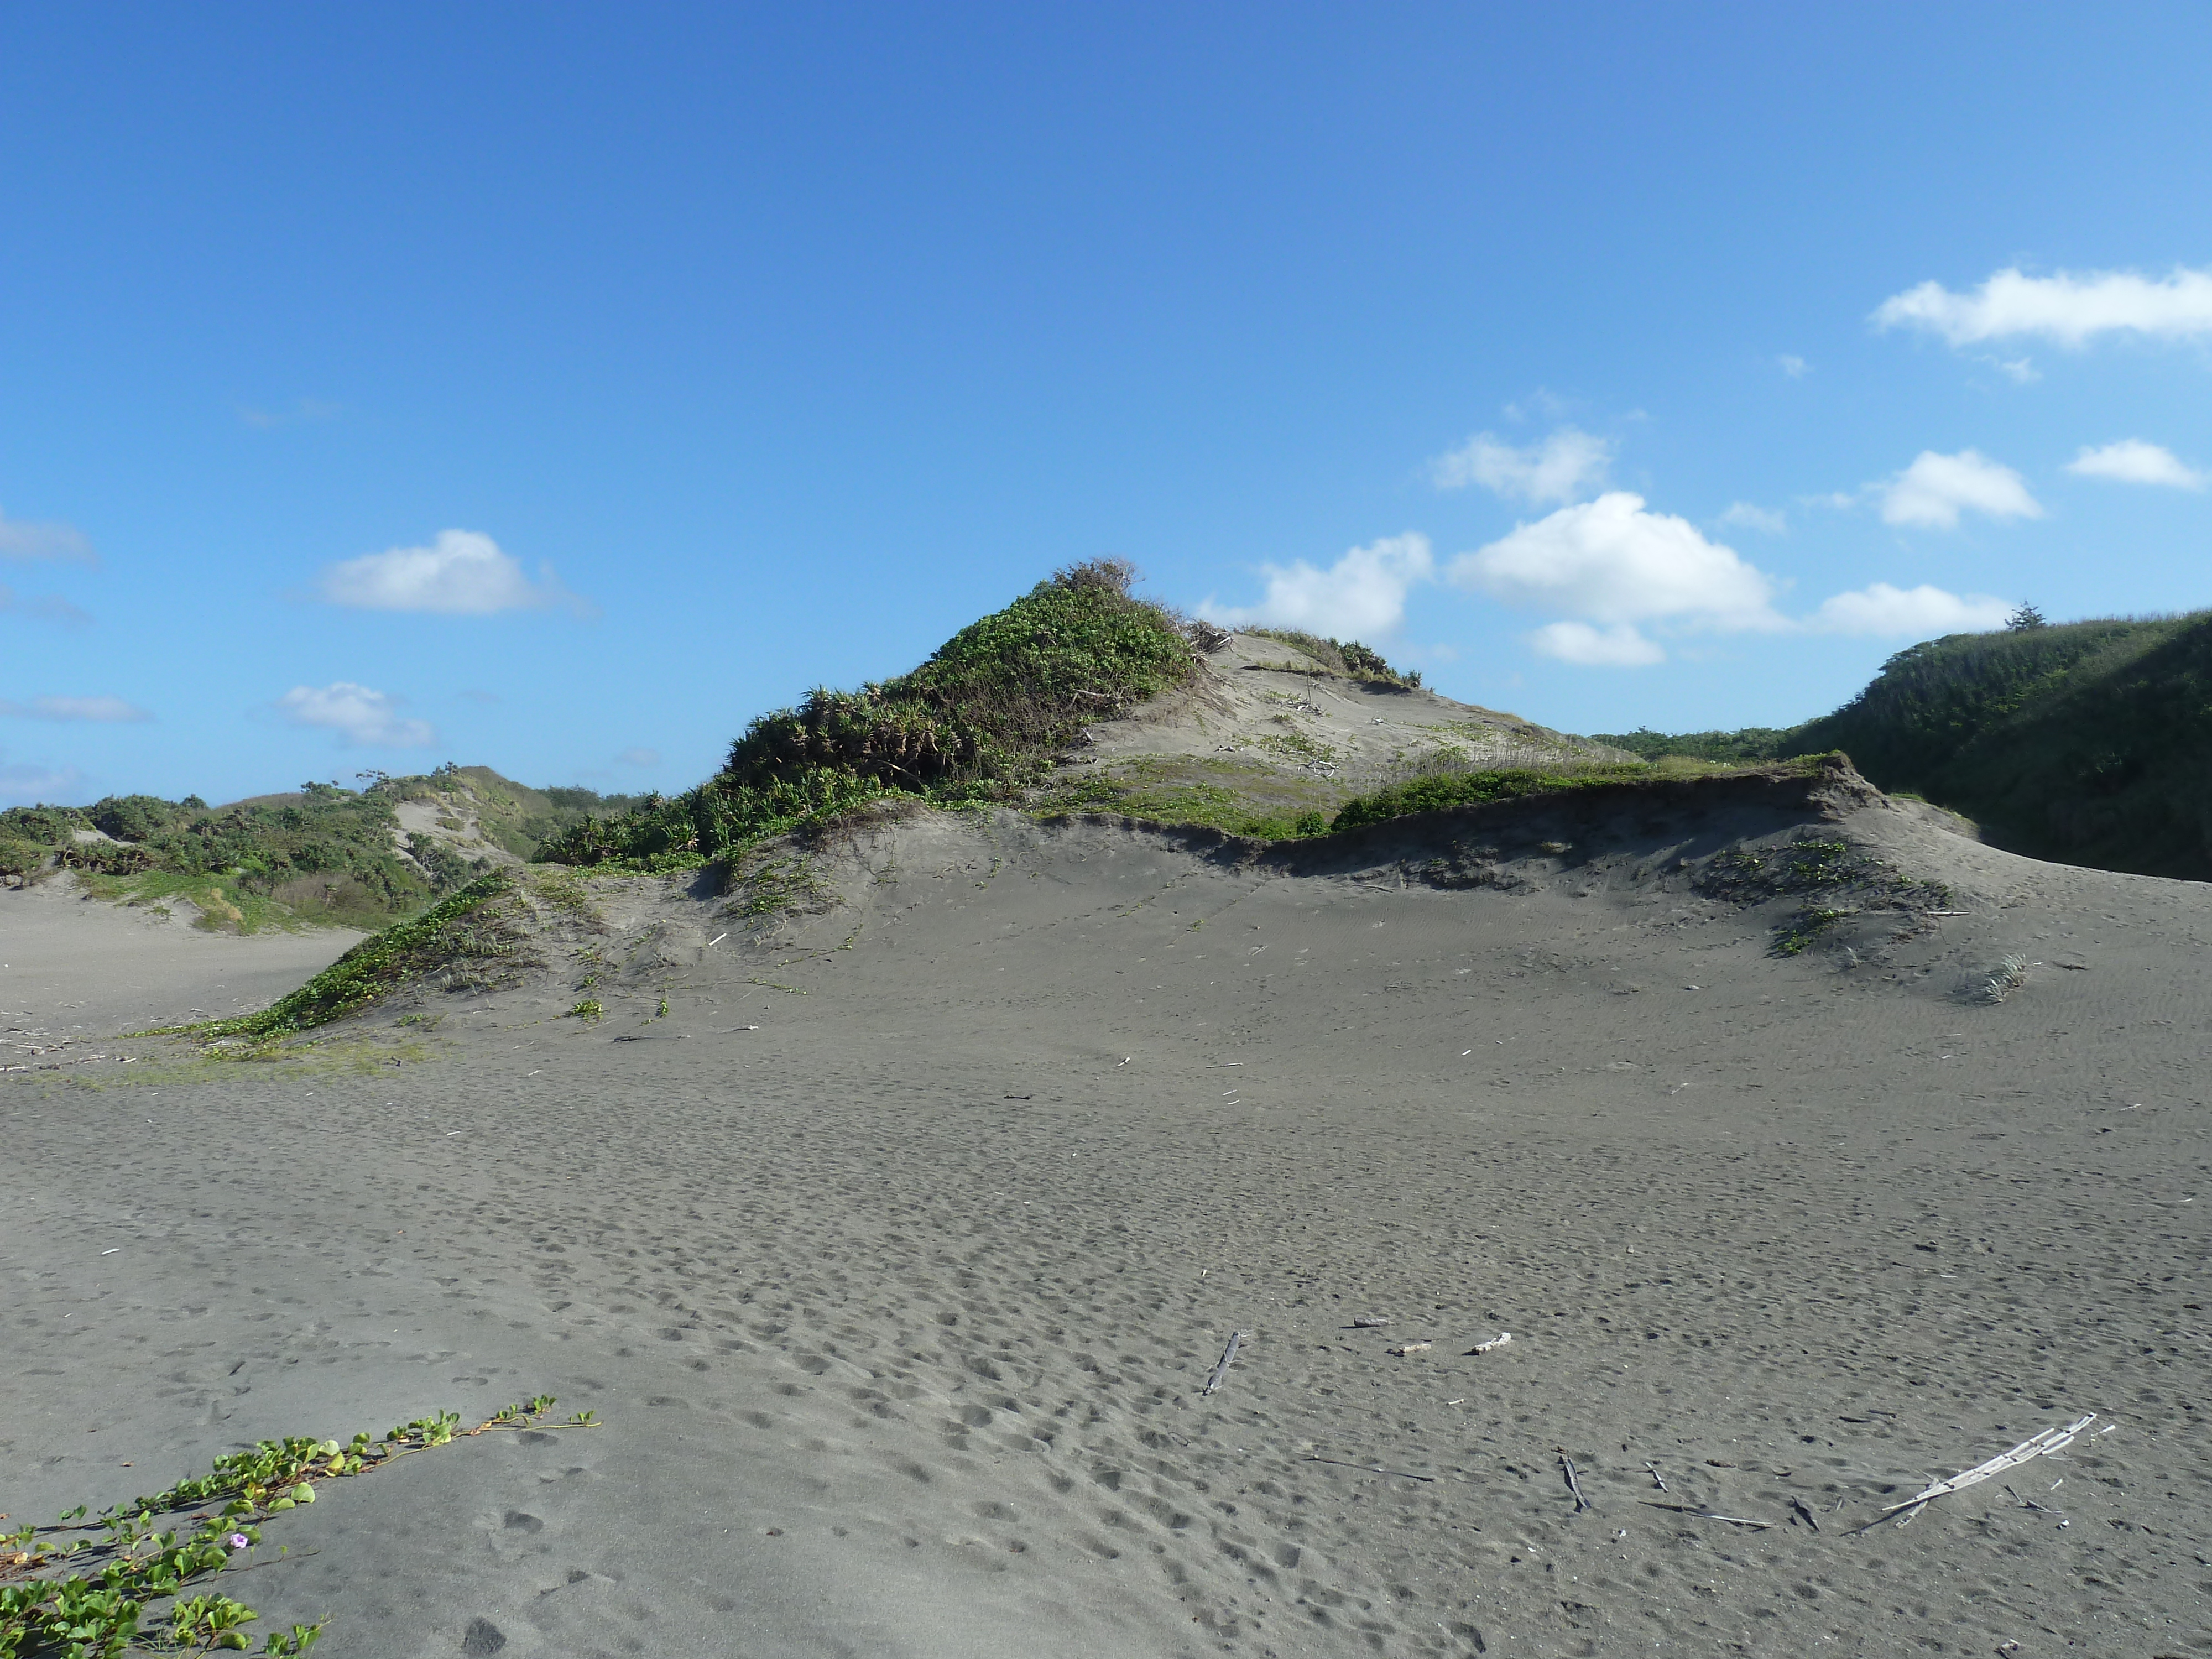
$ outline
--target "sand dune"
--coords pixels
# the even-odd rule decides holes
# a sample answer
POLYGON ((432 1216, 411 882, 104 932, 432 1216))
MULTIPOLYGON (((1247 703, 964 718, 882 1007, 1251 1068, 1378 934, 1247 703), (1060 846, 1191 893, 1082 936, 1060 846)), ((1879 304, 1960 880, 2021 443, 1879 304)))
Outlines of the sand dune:
POLYGON ((881 821, 713 896, 683 881, 594 878, 594 909, 539 941, 550 971, 489 995, 406 1000, 356 1024, 346 1063, 88 1070, 7 1079, 4 1506, 21 1515, 126 1498, 256 1436, 378 1428, 436 1405, 467 1412, 543 1389, 606 1419, 591 1434, 473 1441, 349 1483, 270 1532, 295 1553, 228 1587, 276 1621, 329 1616, 328 1654, 1414 1654, 2206 1652, 2207 1461, 2203 944, 2212 891, 2014 859, 1849 781, 1443 815, 1273 850, 1116 823, 940 814, 881 821), (1832 839, 1896 872, 1894 889, 1790 957, 1770 950, 1792 901, 1727 890, 1717 854, 1832 839), (1866 1533, 1887 1504, 2087 1412, 2118 1429, 1866 1533), (2001 1002, 1972 990, 2014 954, 2027 981, 2001 1002), (562 1018, 594 972, 603 1020, 562 1018), (1242 1338, 1219 1391, 1200 1391, 1232 1332, 1242 1338))

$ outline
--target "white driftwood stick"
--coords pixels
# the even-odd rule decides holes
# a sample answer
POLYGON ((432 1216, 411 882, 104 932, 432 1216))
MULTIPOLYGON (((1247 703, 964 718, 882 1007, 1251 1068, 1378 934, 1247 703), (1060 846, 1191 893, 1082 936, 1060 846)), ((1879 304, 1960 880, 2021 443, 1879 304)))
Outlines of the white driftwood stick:
POLYGON ((1219 1360, 1202 1390, 1202 1395, 1210 1395, 1218 1389, 1237 1352, 1241 1339, 1241 1332, 1232 1333, 1219 1360))
POLYGON ((1432 1342, 1425 1340, 1409 1342, 1385 1352, 1395 1357, 1404 1357, 1412 1354, 1431 1351, 1433 1346, 1432 1342))
POLYGON ((1351 1322, 1352 1328, 1377 1328, 1389 1322, 1389 1316, 1362 1315, 1355 1316, 1351 1322))
POLYGON ((1571 1458, 1562 1451, 1558 1455, 1566 1485, 1574 1498, 1577 1513, 1594 1507, 1583 1492, 1578 1481, 1578 1473, 1571 1458))
POLYGON ((1502 1333, 1496 1338, 1478 1344, 1468 1352, 1471 1354, 1477 1355, 1486 1353, 1508 1344, 1512 1340, 1511 1333, 1502 1333))
POLYGON ((1952 1477, 1932 1485, 1911 1498, 1886 1507, 1884 1514, 1915 1508, 1942 1496, 1981 1482, 1996 1474, 2066 1447, 2097 1418, 2095 1413, 2087 1414, 2063 1426, 2045 1430, 2006 1452, 1952 1477))

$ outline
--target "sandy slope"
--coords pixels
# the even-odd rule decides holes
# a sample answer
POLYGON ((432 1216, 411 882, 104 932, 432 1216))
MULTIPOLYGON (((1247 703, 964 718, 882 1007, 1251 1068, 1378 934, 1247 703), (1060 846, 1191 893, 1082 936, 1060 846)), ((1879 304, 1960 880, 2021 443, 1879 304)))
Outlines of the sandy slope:
POLYGON ((80 892, 73 878, 64 874, 28 888, 0 889, 0 1067, 72 1063, 89 1050, 88 1039, 195 1015, 216 1018, 264 1006, 329 963, 363 935, 341 928, 241 936, 206 933, 189 926, 193 907, 178 900, 171 915, 100 902, 80 892))
POLYGON ((233 1588, 277 1619, 331 1614, 333 1655, 1896 1652, 2190 1654, 2209 1651, 2205 1400, 2205 887, 2031 864, 1954 836, 1930 816, 1844 790, 1814 816, 1782 792, 1419 822, 1270 855, 1117 825, 933 817, 883 825, 796 872, 807 914, 748 915, 765 878, 723 901, 654 881, 598 883, 599 923, 545 943, 558 976, 444 1007, 434 1062, 361 1074, 244 1066, 136 1087, 9 1079, 0 1462, 17 1513, 125 1497, 255 1435, 377 1428, 435 1405, 471 1411, 542 1389, 608 1420, 594 1435, 470 1443, 334 1489, 272 1534, 296 1551, 233 1588), (1869 913, 1799 958, 1767 952, 1778 912, 1699 896, 1692 877, 1717 848, 1838 834, 1914 877, 1948 881, 1959 916, 1869 913), (1883 1506, 2075 1413, 2122 1425, 2056 1462, 1990 1483, 1860 1536, 1883 1506), (1963 1000, 1959 988, 2008 951, 2039 964, 2002 1005, 1963 1000), (605 1021, 559 1020, 590 970, 598 951, 605 1021), (1220 1392, 1200 1390, 1231 1331, 1243 1337, 1220 1392), (1594 1507, 1578 1513, 1559 1465, 1563 1448, 1594 1507), (1756 1532, 1655 1503, 1771 1522, 1756 1532))

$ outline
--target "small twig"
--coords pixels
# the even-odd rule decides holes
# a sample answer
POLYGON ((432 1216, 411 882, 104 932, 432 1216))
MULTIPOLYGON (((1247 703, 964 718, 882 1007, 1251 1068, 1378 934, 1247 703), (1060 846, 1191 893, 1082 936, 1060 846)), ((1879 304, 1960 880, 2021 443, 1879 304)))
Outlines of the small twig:
POLYGON ((1724 1522, 1730 1524, 1759 1529, 1770 1529, 1774 1523, 1749 1518, 1731 1516, 1681 1504, 1662 1504, 1653 1500, 1640 1500, 1647 1505, 1682 1513, 1692 1518, 1724 1522))
POLYGON ((1580 1487, 1577 1468, 1570 1457, 1561 1449, 1559 1453, 1559 1462, 1566 1486, 1574 1497, 1577 1513, 1595 1508, 1580 1487))
POLYGON ((1433 1483, 1436 1478, 1408 1472, 1390 1470, 1376 1465, 1367 1465, 1310 1455, 1305 1461, 1353 1468, 1366 1472, 1413 1480, 1426 1483, 1433 1483))
POLYGON ((1237 1353, 1241 1340, 1241 1331, 1231 1334, 1218 1362, 1201 1390, 1203 1395, 1211 1395, 1218 1389, 1237 1353))
POLYGON ((1656 1489, 1665 1492, 1669 1490, 1656 1464, 1647 1459, 1645 1467, 1654 1480, 1656 1489))
POLYGON ((1818 1521, 1810 1509, 1802 1500, 1793 1497, 1790 1501, 1792 1510, 1817 1534, 1820 1529, 1818 1521))

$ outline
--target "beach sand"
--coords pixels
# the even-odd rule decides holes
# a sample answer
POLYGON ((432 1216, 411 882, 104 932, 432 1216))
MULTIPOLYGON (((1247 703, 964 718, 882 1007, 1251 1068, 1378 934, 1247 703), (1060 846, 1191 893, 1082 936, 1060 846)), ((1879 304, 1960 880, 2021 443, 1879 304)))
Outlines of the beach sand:
MULTIPOLYGON (((1815 827, 1949 890, 1951 916, 1859 918, 1800 957, 1771 954, 1777 910, 1702 896, 1680 872, 1724 842, 1807 834, 1803 813, 1751 804, 1717 821, 1521 822, 1474 886, 1433 885, 1427 822, 1259 860, 1206 836, 969 815, 888 822, 813 856, 795 915, 700 896, 680 881, 595 882, 605 1018, 570 1019, 581 966, 547 945, 548 973, 491 994, 405 998, 362 1019, 325 1063, 104 1062, 5 1077, 8 1297, 0 1318, 0 1506, 21 1517, 131 1498, 257 1437, 375 1431, 439 1407, 474 1417, 540 1391, 604 1428, 470 1440, 327 1488, 222 1586, 276 1624, 327 1617, 329 1656, 1895 1653, 2212 1653, 2204 1242, 2212 1191, 2203 1062, 2212 889, 2029 862, 1953 834, 1932 811, 1859 796, 1815 827), (2112 1431, 1862 1533, 1919 1487, 2088 1412, 2112 1431), (2002 1003, 1970 991, 2009 954, 2031 964, 2002 1003)), ((46 900, 0 912, 8 960, 41 963, 43 1004, 133 1024, 297 981, 296 940, 202 940, 120 1002, 102 916, 46 900)))

